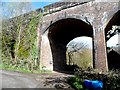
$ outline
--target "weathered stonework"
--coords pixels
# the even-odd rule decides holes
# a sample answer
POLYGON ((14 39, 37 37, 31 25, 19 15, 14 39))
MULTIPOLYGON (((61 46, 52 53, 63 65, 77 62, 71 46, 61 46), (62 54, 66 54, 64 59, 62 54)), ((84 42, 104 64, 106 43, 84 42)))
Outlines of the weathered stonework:
MULTIPOLYGON (((65 38, 64 35, 64 31, 56 31, 53 32, 51 31, 59 27, 59 24, 58 25, 56 24, 61 22, 63 20, 66 25, 68 25, 70 24, 66 21, 69 19, 75 19, 83 22, 87 24, 85 25, 92 26, 92 33, 91 35, 85 34, 83 33, 85 32, 79 31, 84 34, 82 35, 87 35, 93 38, 93 53, 94 61, 93 59, 94 64, 94 68, 105 71, 109 70, 108 69, 107 60, 106 49, 106 45, 105 36, 108 31, 108 29, 106 29, 106 27, 109 23, 109 22, 114 15, 115 13, 119 11, 119 3, 117 2, 98 2, 92 1, 87 3, 86 3, 69 8, 61 10, 60 11, 45 15, 43 18, 43 22, 41 28, 40 26, 42 36, 47 38, 47 44, 45 45, 44 43, 44 38, 42 38, 42 42, 40 43, 44 44, 44 45, 41 46, 41 62, 45 61, 46 62, 42 63, 42 66, 46 66, 48 70, 49 69, 54 70, 54 64, 57 63, 59 63, 55 65, 59 65, 58 69, 64 69, 63 67, 65 66, 63 61, 60 62, 60 60, 56 61, 56 60, 62 58, 60 57, 64 57, 65 51, 66 50, 61 48, 65 48, 65 44, 61 46, 57 45, 59 42, 58 43, 56 42, 60 40, 58 39, 50 38, 52 37, 58 37, 53 34, 57 34, 60 32, 64 36, 61 36, 61 38, 64 37, 65 39, 65 41, 67 37, 69 38, 71 34, 67 36, 67 34, 65 38), (55 58, 53 54, 54 54, 57 53, 55 57, 59 57, 54 60, 55 58), (51 62, 51 64, 47 64, 51 62), (47 35, 46 33, 47 31, 47 35), (51 42, 52 40, 52 44, 51 42), (49 36, 50 34, 50 37, 49 36), (50 67, 52 68, 49 68, 50 67)), ((60 24, 63 29, 68 26, 60 24)), ((78 34, 74 35, 74 33, 75 31, 73 29, 73 36, 75 36, 74 39, 76 36, 78 34)), ((81 26, 83 30, 86 27, 82 26, 81 26)), ((74 28, 74 26, 71 21, 71 24, 69 25, 73 25, 74 28)), ((82 25, 82 23, 77 24, 80 25, 82 25)), ((64 42, 65 42, 63 39, 61 40, 64 42)), ((85 33, 89 33, 88 31, 85 33)), ((78 35, 82 36, 81 34, 78 35)), ((65 59, 60 59, 62 60, 66 59, 64 58, 65 59)), ((74 23, 77 21, 73 22, 74 23)), ((70 33, 69 31, 68 34, 70 33)), ((75 25, 77 25, 76 23, 75 25)), ((110 25, 109 27, 111 27, 110 25)))

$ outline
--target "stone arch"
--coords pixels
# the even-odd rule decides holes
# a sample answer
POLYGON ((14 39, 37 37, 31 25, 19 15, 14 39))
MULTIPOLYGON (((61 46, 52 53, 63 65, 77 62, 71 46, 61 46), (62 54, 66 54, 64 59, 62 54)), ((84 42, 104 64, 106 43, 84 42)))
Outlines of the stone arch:
MULTIPOLYGON (((77 9, 77 7, 69 9, 62 10, 59 12, 52 13, 48 15, 45 15, 43 18, 43 22, 41 28, 40 26, 41 31, 40 33, 44 36, 42 42, 46 37, 47 41, 51 41, 48 38, 49 35, 48 35, 50 27, 54 25, 57 21, 63 20, 68 18, 69 20, 69 16, 71 18, 75 18, 79 20, 84 21, 86 24, 91 25, 92 23, 94 34, 93 42, 94 44, 94 65, 93 63, 94 68, 98 69, 99 70, 107 71, 108 69, 106 53, 105 35, 105 32, 106 34, 108 29, 105 28, 106 23, 118 9, 118 3, 104 3, 104 6, 103 3, 102 3, 98 5, 96 4, 97 5, 92 5, 92 2, 90 6, 91 7, 88 7, 91 10, 90 13, 88 9, 85 10, 83 9, 90 5, 86 5, 88 4, 82 6, 81 4, 79 7, 83 8, 82 10, 77 9), (103 9, 101 8, 100 10, 99 7, 104 7, 103 8, 103 9), (110 6, 109 7, 105 8, 106 6, 110 6), (98 9, 95 8, 97 8, 98 6, 98 9), (99 13, 98 12, 99 9, 99 13)), ((47 49, 46 53, 51 52, 51 54, 49 54, 51 57, 50 61, 51 60, 53 60, 52 55, 52 50, 50 46, 50 42, 47 42, 50 50, 47 49)), ((44 58, 44 59, 40 61, 43 61, 47 59, 44 58)), ((43 55, 43 51, 42 53, 41 55, 43 55)), ((43 50, 43 49, 41 50, 42 52, 43 50)))
MULTIPOLYGON (((120 63, 120 59, 119 48, 112 48, 112 50, 111 48, 107 54, 108 64, 108 68, 111 69, 120 69, 119 65, 120 63)), ((111 30, 112 30, 112 26, 115 25, 120 26, 120 20, 119 22, 120 18, 120 10, 117 11, 117 12, 112 15, 105 29, 105 37, 106 35, 107 37, 107 33, 111 30)), ((116 34, 114 33, 112 33, 109 38, 106 37, 106 42, 113 36, 116 34)))
POLYGON ((41 29, 43 35, 46 31, 47 31, 49 27, 58 21, 63 19, 72 18, 76 19, 81 20, 87 24, 92 25, 90 23, 92 22, 88 22, 87 17, 86 17, 83 15, 76 14, 76 15, 71 14, 67 14, 66 12, 54 18, 51 19, 53 20, 48 21, 50 22, 46 24, 45 22, 45 27, 41 29))
POLYGON ((52 22, 51 23, 46 29, 44 32, 44 33, 47 37, 49 41, 50 51, 47 52, 52 54, 50 54, 51 56, 52 61, 51 59, 51 61, 53 66, 53 70, 57 71, 61 70, 65 70, 66 68, 66 46, 68 42, 75 38, 80 36, 84 36, 93 37, 93 31, 92 26, 85 22, 79 18, 75 18, 68 16, 70 17, 65 18, 65 17, 60 19, 60 18, 55 20, 52 22))
POLYGON ((108 22, 105 28, 105 35, 107 35, 107 32, 112 29, 112 25, 120 25, 120 20, 119 22, 120 16, 120 10, 118 10, 112 14, 108 20, 108 22))

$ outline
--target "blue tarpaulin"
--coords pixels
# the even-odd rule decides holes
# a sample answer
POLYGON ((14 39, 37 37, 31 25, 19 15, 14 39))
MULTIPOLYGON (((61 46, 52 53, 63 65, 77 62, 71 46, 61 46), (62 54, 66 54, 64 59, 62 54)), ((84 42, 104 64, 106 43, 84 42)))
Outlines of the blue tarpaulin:
POLYGON ((91 90, 102 90, 103 86, 103 82, 102 81, 94 80, 86 80, 85 79, 84 84, 89 90, 93 89, 91 90))

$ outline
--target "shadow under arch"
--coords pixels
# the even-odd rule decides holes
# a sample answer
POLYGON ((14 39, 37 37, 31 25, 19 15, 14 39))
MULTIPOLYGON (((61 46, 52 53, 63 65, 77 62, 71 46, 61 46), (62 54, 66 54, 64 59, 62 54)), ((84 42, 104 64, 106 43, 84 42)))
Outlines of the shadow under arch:
MULTIPOLYGON (((120 65, 120 54, 117 53, 117 52, 113 50, 108 53, 107 54, 108 64, 108 68, 111 69, 120 69, 119 63, 120 65)), ((112 31, 112 26, 116 25, 119 26, 120 26, 120 10, 118 10, 111 18, 106 27, 105 29, 106 43, 113 35, 114 37, 115 33, 111 34, 109 38, 107 38, 107 34, 111 29, 112 31)), ((114 41, 113 42, 114 44, 114 41)))
POLYGON ((48 36, 52 52, 53 62, 53 70, 56 71, 62 71, 66 70, 66 46, 68 42, 77 37, 84 36, 93 37, 93 31, 92 26, 86 23, 79 19, 71 18, 63 18, 65 19, 61 19, 55 22, 51 25, 48 28, 49 32, 48 30, 48 36))
POLYGON ((120 54, 118 53, 116 53, 118 52, 112 49, 108 54, 108 65, 110 70, 115 69, 120 69, 120 54))

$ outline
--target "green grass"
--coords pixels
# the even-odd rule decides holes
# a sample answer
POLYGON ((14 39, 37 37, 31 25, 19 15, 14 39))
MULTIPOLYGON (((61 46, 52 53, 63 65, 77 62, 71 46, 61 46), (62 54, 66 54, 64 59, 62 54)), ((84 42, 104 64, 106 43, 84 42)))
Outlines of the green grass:
POLYGON ((53 71, 47 70, 26 70, 26 69, 13 66, 2 64, 0 64, 0 69, 4 70, 17 71, 27 73, 51 73, 53 71))

